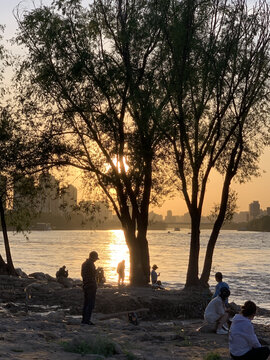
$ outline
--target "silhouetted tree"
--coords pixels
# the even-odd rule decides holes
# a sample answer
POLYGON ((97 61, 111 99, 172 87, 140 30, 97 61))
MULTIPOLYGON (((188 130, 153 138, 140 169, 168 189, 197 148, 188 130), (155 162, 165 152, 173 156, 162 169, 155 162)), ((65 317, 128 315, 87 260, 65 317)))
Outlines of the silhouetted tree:
POLYGON ((269 8, 267 1, 261 0, 249 10, 246 0, 227 1, 171 0, 166 2, 170 9, 164 15, 164 32, 165 40, 164 53, 168 55, 163 67, 163 74, 171 104, 168 110, 167 137, 174 149, 176 168, 180 181, 180 185, 191 219, 191 236, 189 260, 186 282, 187 287, 200 284, 206 285, 209 279, 214 249, 220 230, 225 218, 231 182, 234 178, 242 182, 249 180, 251 176, 258 174, 258 159, 265 145, 269 143, 269 83, 270 65, 269 8), (208 185, 209 176, 215 168, 223 177, 223 182, 220 201, 217 214, 207 247, 202 273, 199 278, 200 224, 206 189, 214 184, 208 185))
POLYGON ((33 115, 42 109, 44 123, 52 137, 57 138, 60 146, 65 147, 65 156, 56 157, 55 164, 70 165, 82 170, 88 179, 90 186, 99 186, 110 201, 122 225, 130 254, 130 280, 133 285, 147 284, 149 280, 149 254, 147 237, 149 202, 157 197, 150 195, 153 187, 160 197, 169 184, 163 187, 166 171, 166 164, 160 167, 167 155, 162 155, 162 142, 157 126, 167 99, 166 93, 161 86, 159 75, 160 53, 160 19, 163 14, 163 3, 152 0, 113 1, 97 0, 84 9, 79 0, 56 0, 51 7, 42 6, 27 13, 18 14, 19 33, 18 42, 26 47, 28 55, 21 68, 20 79, 22 86, 22 100, 33 115))
MULTIPOLYGON (((29 219, 32 214, 30 208, 34 209, 34 196, 38 190, 31 179, 31 176, 40 171, 47 168, 49 154, 54 147, 52 140, 43 130, 37 130, 27 119, 27 114, 22 113, 19 104, 9 98, 9 92, 7 87, 4 83, 4 71, 12 62, 12 57, 0 43, 0 91, 1 95, 0 102, 0 213, 1 229, 3 234, 6 262, 0 254, 0 273, 16 275, 13 263, 7 229, 7 213, 9 221, 18 232, 29 227, 29 219), (15 185, 24 197, 28 197, 27 207, 21 196, 14 199, 13 194, 14 187, 15 185), (16 206, 16 211, 11 212, 11 207, 12 203, 16 206)), ((3 36, 0 36, 1 41, 3 36)))

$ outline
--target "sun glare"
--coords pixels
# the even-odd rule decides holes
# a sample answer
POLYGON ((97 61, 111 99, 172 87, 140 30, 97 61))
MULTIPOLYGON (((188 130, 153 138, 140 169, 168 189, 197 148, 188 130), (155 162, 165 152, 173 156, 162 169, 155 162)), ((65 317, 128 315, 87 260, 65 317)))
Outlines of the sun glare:
MULTIPOLYGON (((120 162, 118 159, 118 157, 115 157, 112 161, 115 166, 116 166, 119 173, 121 173, 121 169, 120 162)), ((127 172, 129 168, 128 164, 127 163, 125 156, 123 159, 124 168, 125 172, 127 172)), ((107 172, 110 168, 111 170, 111 165, 107 164, 106 167, 107 172)))
MULTIPOLYGON (((108 250, 110 254, 111 264, 111 268, 112 268, 116 269, 119 262, 123 260, 125 260, 125 282, 127 282, 129 278, 129 253, 128 248, 125 241, 124 235, 122 230, 113 230, 111 233, 111 242, 109 246, 108 250)), ((117 277, 116 273, 115 272, 115 277, 117 277)))

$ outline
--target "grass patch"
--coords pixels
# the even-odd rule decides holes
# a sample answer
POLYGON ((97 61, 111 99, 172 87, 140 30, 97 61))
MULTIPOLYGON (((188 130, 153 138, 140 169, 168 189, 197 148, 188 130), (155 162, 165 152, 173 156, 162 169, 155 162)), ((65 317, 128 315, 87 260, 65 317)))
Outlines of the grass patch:
POLYGON ((204 360, 221 360, 221 356, 219 354, 215 353, 212 352, 212 353, 207 354, 204 358, 204 360))
POLYGON ((138 358, 138 357, 129 351, 124 351, 125 356, 126 354, 126 359, 129 360, 137 360, 138 358))
POLYGON ((94 339, 89 339, 89 342, 86 338, 82 339, 77 338, 72 340, 68 342, 64 342, 63 345, 64 350, 68 352, 77 353, 82 355, 89 354, 93 354, 102 355, 106 357, 112 356, 113 355, 117 353, 116 351, 116 347, 115 343, 108 339, 100 337, 98 337, 93 340, 94 339))

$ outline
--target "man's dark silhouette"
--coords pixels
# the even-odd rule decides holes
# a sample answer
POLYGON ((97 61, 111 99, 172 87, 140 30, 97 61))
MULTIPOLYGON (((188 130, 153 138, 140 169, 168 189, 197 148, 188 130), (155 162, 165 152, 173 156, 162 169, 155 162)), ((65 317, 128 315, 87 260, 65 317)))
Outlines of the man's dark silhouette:
POLYGON ((82 324, 94 325, 91 320, 91 315, 95 305, 96 292, 97 288, 96 275, 95 261, 99 259, 98 254, 95 250, 89 253, 89 257, 82 265, 81 270, 81 274, 83 281, 84 301, 82 319, 82 324))

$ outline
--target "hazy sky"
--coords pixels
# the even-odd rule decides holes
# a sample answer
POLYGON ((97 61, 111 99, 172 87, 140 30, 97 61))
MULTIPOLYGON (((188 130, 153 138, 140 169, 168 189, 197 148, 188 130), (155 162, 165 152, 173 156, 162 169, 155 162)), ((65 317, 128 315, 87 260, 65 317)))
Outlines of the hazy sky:
MULTIPOLYGON (((259 178, 254 178, 252 182, 240 185, 235 183, 233 187, 238 193, 238 203, 239 211, 248 210, 248 205, 254 200, 258 200, 260 203, 262 208, 270 207, 270 150, 268 147, 261 159, 260 166, 261 164, 262 176, 259 178)), ((0 0, 1 7, 0 18, 0 24, 5 25, 6 27, 5 34, 5 38, 9 39, 14 35, 16 28, 16 22, 12 13, 13 9, 20 3, 20 8, 23 9, 32 8, 34 2, 37 6, 42 1, 22 0, 24 1, 14 0, 0 0)), ((207 194, 204 212, 207 214, 214 203, 218 202, 220 194, 220 180, 216 177, 211 180, 209 190, 207 194)), ((162 207, 154 210, 159 213, 166 214, 167 210, 171 209, 174 214, 181 214, 187 211, 184 201, 180 197, 176 197, 174 200, 166 201, 162 207)), ((52 2, 52 0, 43 0, 42 4, 48 4, 52 2)), ((83 1, 87 4, 87 0, 83 1)))

